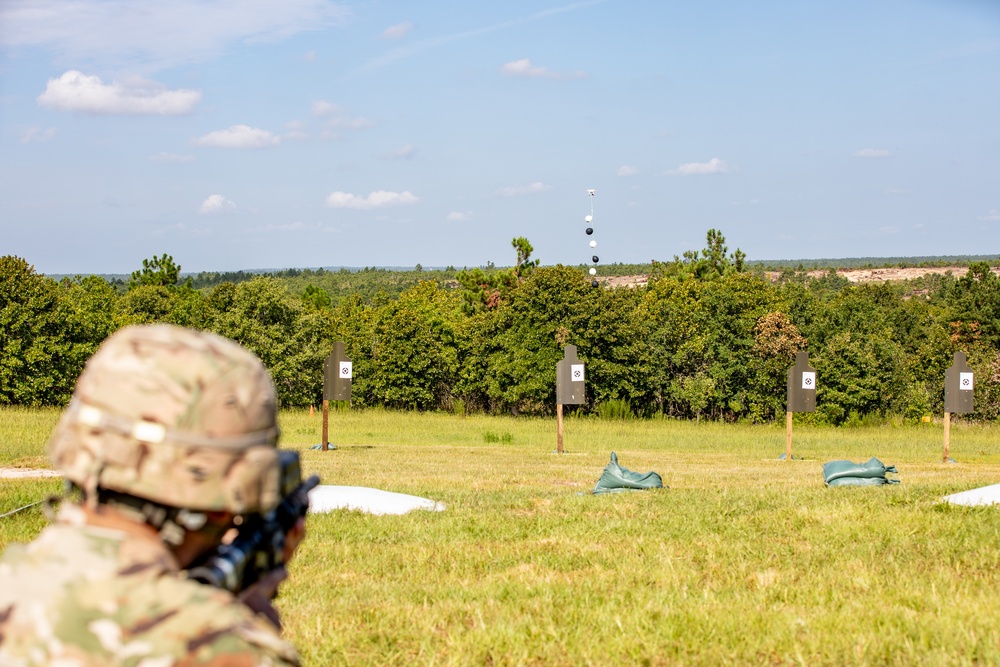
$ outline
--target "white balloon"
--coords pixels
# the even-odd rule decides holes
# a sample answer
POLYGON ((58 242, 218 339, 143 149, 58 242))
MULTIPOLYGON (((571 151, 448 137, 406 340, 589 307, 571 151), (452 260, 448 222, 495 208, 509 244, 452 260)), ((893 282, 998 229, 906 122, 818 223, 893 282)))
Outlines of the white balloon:
POLYGON ((597 247, 597 243, 596 240, 592 240, 589 245, 590 245, 591 248, 595 248, 597 247))
POLYGON ((592 218, 593 219, 591 215, 587 215, 586 217, 585 215, 585 222, 589 223, 592 222, 592 218))
POLYGON ((589 273, 591 276, 595 276, 597 272, 596 268, 591 268, 589 269, 589 273))

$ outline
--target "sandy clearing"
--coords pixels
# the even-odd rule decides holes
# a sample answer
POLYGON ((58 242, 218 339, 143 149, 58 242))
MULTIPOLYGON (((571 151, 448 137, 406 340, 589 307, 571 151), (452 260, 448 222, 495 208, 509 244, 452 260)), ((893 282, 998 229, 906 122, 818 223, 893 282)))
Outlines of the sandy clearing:
MULTIPOLYGON (((852 283, 902 281, 930 275, 942 275, 950 273, 957 278, 965 275, 968 271, 967 267, 951 266, 953 267, 920 267, 898 268, 891 267, 867 269, 838 269, 837 274, 845 278, 852 283)), ((604 285, 610 287, 632 287, 643 286, 647 284, 650 276, 646 274, 639 275, 600 277, 596 278, 604 285)), ((825 269, 806 271, 809 276, 815 278, 821 278, 829 272, 825 269)), ((768 278, 775 280, 780 276, 780 272, 765 272, 768 278)), ((992 268, 994 274, 1000 275, 1000 268, 992 268)))

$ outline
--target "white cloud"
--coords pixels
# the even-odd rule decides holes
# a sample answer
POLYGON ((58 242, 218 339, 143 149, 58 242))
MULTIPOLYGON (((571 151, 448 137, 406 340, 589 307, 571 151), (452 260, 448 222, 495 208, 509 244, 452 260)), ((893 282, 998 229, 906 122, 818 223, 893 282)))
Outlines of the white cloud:
POLYGON ((21 135, 21 143, 24 144, 39 142, 44 142, 52 139, 57 134, 58 129, 54 127, 44 129, 39 126, 32 126, 25 129, 21 135))
POLYGON ((675 169, 666 172, 667 175, 675 176, 706 175, 730 172, 731 168, 722 160, 718 158, 712 158, 708 162, 702 163, 695 162, 681 164, 675 169))
POLYGON ((987 221, 1000 221, 1000 209, 991 209, 988 214, 980 218, 980 220, 987 221))
POLYGON ((587 76, 585 72, 578 71, 563 73, 553 71, 543 67, 539 67, 532 65, 530 59, 527 58, 509 62, 501 66, 499 70, 503 75, 520 78, 538 78, 562 80, 573 79, 581 79, 587 76))
POLYGON ((855 157, 864 158, 882 158, 889 157, 892 155, 890 151, 886 149, 863 148, 851 154, 855 157))
POLYGON ((901 228, 897 226, 885 226, 878 228, 878 231, 883 234, 896 234, 900 232, 901 228))
POLYGON ((621 177, 628 177, 633 176, 638 174, 639 172, 638 168, 634 166, 624 165, 619 167, 617 171, 617 175, 621 177))
POLYGON ((220 148, 260 148, 278 145, 280 141, 280 137, 274 135, 269 131, 251 127, 246 125, 235 125, 227 129, 214 131, 195 140, 195 145, 220 148))
POLYGON ((386 39, 400 39, 406 36, 413 29, 413 24, 409 21, 405 21, 398 24, 391 26, 383 31, 382 37, 386 39))
POLYGON ((548 191, 553 188, 538 181, 537 181, 525 186, 514 186, 502 188, 497 191, 498 194, 505 197, 510 197, 528 194, 538 193, 548 191))
POLYGON ((366 197, 340 191, 333 192, 326 198, 326 205, 331 208, 338 208, 360 210, 366 210, 384 207, 416 204, 420 199, 407 190, 400 193, 380 190, 372 192, 366 197))
POLYGON ((190 113, 201 99, 201 93, 193 90, 167 90, 162 84, 142 79, 106 84, 97 76, 88 76, 75 69, 66 72, 57 79, 49 79, 46 89, 37 99, 39 105, 63 111, 103 114, 167 115, 177 115, 190 113))
POLYGON ((212 194, 202 202, 199 209, 199 213, 203 215, 228 212, 232 212, 236 210, 236 204, 221 194, 212 194))
POLYGON ((897 195, 908 194, 909 192, 908 190, 900 188, 886 188, 885 194, 890 195, 897 195))
POLYGON ((149 160, 155 162, 177 162, 175 163, 192 162, 195 160, 195 156, 190 154, 184 155, 174 154, 166 152, 162 152, 152 156, 150 156, 149 160))
POLYGON ((312 50, 303 55, 303 60, 307 62, 315 62, 317 55, 315 50, 312 50))
POLYGON ((454 222, 461 222, 470 220, 474 217, 471 211, 467 212, 453 211, 448 214, 449 215, 445 218, 449 221, 454 222))
POLYGON ((409 144, 407 144, 390 153, 392 158, 399 159, 410 159, 415 155, 416 151, 415 147, 409 144))
POLYGON ((3 0, 0 4, 0 44, 15 49, 45 48, 63 62, 101 64, 109 68, 126 65, 134 71, 153 71, 184 64, 199 63, 223 54, 229 44, 277 42, 303 32, 320 30, 342 23, 349 13, 346 7, 330 0, 211 0, 171 0, 167 2, 150 2, 146 0, 3 0))

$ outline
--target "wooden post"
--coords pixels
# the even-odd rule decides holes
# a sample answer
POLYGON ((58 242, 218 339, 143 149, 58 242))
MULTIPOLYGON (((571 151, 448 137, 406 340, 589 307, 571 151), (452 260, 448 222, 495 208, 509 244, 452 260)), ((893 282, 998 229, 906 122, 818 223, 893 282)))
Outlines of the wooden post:
POLYGON ((792 461, 792 446, 793 412, 786 412, 786 461, 792 461))
POLYGON ((322 451, 328 451, 328 428, 329 406, 329 400, 325 399, 324 398, 322 406, 322 451))
POLYGON ((946 411, 944 413, 944 434, 943 457, 943 463, 948 463, 950 454, 950 412, 946 411))
POLYGON ((563 405, 557 403, 557 453, 563 453, 563 405))
POLYGON ((314 406, 312 405, 310 405, 309 416, 310 418, 314 416, 314 406))

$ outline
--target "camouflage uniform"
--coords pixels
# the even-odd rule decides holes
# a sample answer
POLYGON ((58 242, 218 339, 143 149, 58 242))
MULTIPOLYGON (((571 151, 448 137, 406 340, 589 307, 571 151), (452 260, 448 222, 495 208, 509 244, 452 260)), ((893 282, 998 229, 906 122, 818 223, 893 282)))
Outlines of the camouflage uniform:
POLYGON ((281 638, 279 629, 226 591, 185 579, 172 547, 205 524, 203 512, 253 513, 273 510, 278 499, 276 407, 273 385, 258 358, 239 346, 218 336, 165 325, 126 328, 112 336, 88 363, 48 446, 55 466, 84 492, 85 506, 65 502, 57 521, 29 545, 12 545, 0 560, 0 667, 128 665, 133 667, 298 665, 295 649, 281 638), (111 511, 99 500, 106 491, 141 499, 141 513, 111 511))
POLYGON ((83 667, 114 665, 142 667, 168 667, 176 665, 298 665, 295 648, 281 639, 276 628, 225 591, 183 579, 172 556, 153 532, 148 538, 106 528, 79 525, 82 509, 72 506, 64 508, 56 525, 48 527, 31 545, 10 547, 0 562, 0 667, 48 665, 83 667))

